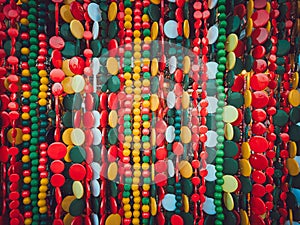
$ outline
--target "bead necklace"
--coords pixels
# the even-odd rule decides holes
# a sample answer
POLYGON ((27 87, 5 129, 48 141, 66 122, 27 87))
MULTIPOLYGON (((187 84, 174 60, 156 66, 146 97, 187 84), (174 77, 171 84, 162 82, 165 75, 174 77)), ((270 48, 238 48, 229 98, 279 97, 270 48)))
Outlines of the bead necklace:
MULTIPOLYGON (((141 139, 143 152, 142 153, 142 175, 143 179, 142 184, 142 208, 142 213, 141 217, 142 219, 141 223, 145 225, 149 224, 150 212, 150 187, 151 181, 150 162, 151 156, 150 133, 150 109, 151 105, 149 99, 150 101, 150 58, 151 38, 149 16, 147 12, 150 1, 142 1, 143 7, 142 24, 144 40, 143 39, 142 48, 143 52, 142 53, 143 60, 142 67, 143 77, 141 90, 142 94, 141 117, 142 127, 141 131, 142 135, 141 139)), ((156 111, 154 106, 154 112, 156 111)))
MULTIPOLYGON (((48 146, 47 152, 49 157, 53 160, 50 165, 51 172, 54 173, 50 180, 51 185, 55 188, 54 192, 55 200, 55 212, 54 217, 53 224, 62 224, 61 215, 61 210, 62 196, 60 187, 64 185, 65 181, 65 177, 61 173, 61 167, 55 166, 56 164, 61 165, 62 160, 65 156, 67 152, 66 146, 60 141, 61 135, 60 133, 61 119, 59 103, 59 98, 64 92, 63 87, 61 83, 65 77, 65 73, 60 69, 61 65, 55 63, 55 58, 52 58, 52 64, 55 68, 50 71, 50 78, 54 83, 51 90, 54 98, 55 117, 54 134, 54 142, 48 146)), ((50 46, 53 50, 52 52, 52 56, 57 52, 62 50, 65 46, 65 42, 59 35, 59 4, 63 1, 53 1, 55 4, 55 35, 50 38, 49 41, 50 46)))
POLYGON ((132 53, 131 55, 132 47, 132 29, 131 31, 132 25, 132 12, 131 7, 132 3, 128 0, 124 0, 125 12, 124 22, 125 32, 125 43, 124 66, 124 73, 125 85, 124 89, 126 94, 125 102, 124 117, 124 131, 125 141, 123 145, 123 158, 122 160, 124 164, 124 186, 123 197, 122 201, 124 205, 123 206, 124 213, 123 224, 127 225, 132 223, 132 219, 131 221, 132 213, 131 209, 130 198, 131 192, 130 192, 132 181, 132 174, 130 162, 131 149, 131 142, 133 138, 131 128, 130 130, 131 124, 131 108, 133 99, 132 90, 132 84, 131 77, 132 79, 131 70, 131 61, 132 53))
MULTIPOLYGON (((216 216, 215 225, 221 225, 224 218, 223 209, 219 204, 222 197, 223 186, 225 181, 223 175, 223 166, 224 146, 223 141, 224 143, 224 137, 221 132, 217 131, 218 135, 217 140, 216 151, 216 177, 217 177, 214 196, 216 207, 219 207, 216 211, 216 216)), ((216 116, 223 117, 223 109, 225 96, 224 91, 224 86, 222 85, 225 69, 226 62, 219 60, 218 71, 216 75, 217 80, 216 81, 217 87, 218 107, 216 110, 216 116)), ((225 17, 225 1, 219 0, 218 3, 218 12, 220 13, 218 17, 219 19, 219 33, 221 36, 225 36, 227 23, 225 17)), ((223 42, 218 41, 217 46, 218 51, 218 55, 222 53, 225 47, 223 42)), ((224 126, 224 122, 219 120, 216 124, 217 128, 223 130, 224 126)), ((231 180, 227 180, 226 182, 231 182, 231 180)))
POLYGON ((11 48, 8 56, 6 60, 6 66, 9 71, 6 80, 6 84, 9 95, 9 102, 7 106, 11 129, 9 129, 7 133, 7 137, 8 141, 11 145, 7 150, 9 155, 11 155, 9 160, 10 164, 8 168, 7 173, 9 186, 9 196, 8 194, 9 202, 8 209, 11 210, 9 214, 9 220, 10 224, 18 224, 23 222, 23 216, 21 216, 19 209, 14 206, 15 204, 19 205, 19 200, 20 194, 17 192, 19 187, 19 183, 20 177, 18 173, 17 159, 19 152, 17 145, 21 144, 19 138, 21 130, 17 126, 17 121, 19 118, 19 113, 18 111, 19 105, 17 102, 18 83, 19 79, 17 72, 19 60, 16 56, 16 43, 19 33, 17 27, 18 11, 19 9, 15 2, 11 1, 3 8, 9 9, 8 10, 5 16, 6 16, 9 26, 7 32, 10 39, 11 44, 11 48))
POLYGON ((23 138, 22 163, 23 174, 22 189, 22 195, 24 207, 23 209, 24 217, 24 224, 32 224, 32 216, 30 196, 30 180, 31 182, 30 173, 30 153, 29 149, 30 141, 30 127, 29 100, 30 94, 29 90, 31 89, 30 80, 30 73, 28 64, 29 46, 29 41, 28 26, 29 22, 27 18, 28 14, 28 1, 22 1, 22 17, 20 20, 21 25, 20 29, 22 33, 20 34, 22 46, 21 52, 22 54, 20 58, 21 64, 21 72, 22 92, 22 106, 21 108, 22 112, 21 116, 23 129, 22 128, 23 135, 22 140, 23 138))
MULTIPOLYGON (((45 196, 48 190, 48 177, 47 164, 48 160, 46 151, 48 146, 46 138, 45 138, 47 130, 48 125, 47 106, 48 103, 47 98, 48 87, 47 85, 49 82, 48 76, 45 65, 47 53, 47 38, 44 32, 45 28, 46 20, 46 4, 40 1, 38 7, 38 25, 37 30, 39 34, 38 36, 39 44, 39 55, 37 59, 38 63, 37 66, 38 70, 38 74, 40 78, 40 84, 38 98, 39 110, 38 108, 40 121, 39 128, 39 150, 40 157, 39 161, 40 165, 38 167, 40 182, 39 192, 38 196, 45 196)), ((48 209, 46 199, 40 199, 37 203, 39 208, 40 218, 40 224, 47 224, 48 221, 47 214, 48 209)))

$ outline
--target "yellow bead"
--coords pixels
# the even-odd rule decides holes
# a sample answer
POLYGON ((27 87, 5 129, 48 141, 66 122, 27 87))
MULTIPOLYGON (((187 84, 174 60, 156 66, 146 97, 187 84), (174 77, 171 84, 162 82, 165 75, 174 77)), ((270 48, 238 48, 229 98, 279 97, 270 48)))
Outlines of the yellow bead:
POLYGON ((135 210, 139 210, 140 208, 140 204, 133 204, 133 209, 135 210))
POLYGON ((133 125, 134 128, 136 129, 140 128, 140 123, 136 122, 134 122, 133 125))
MULTIPOLYGON (((27 155, 26 155, 22 157, 22 162, 24 163, 28 163, 30 161, 30 157, 27 155)), ((25 179, 25 178, 24 177, 24 179, 25 179)))
POLYGON ((134 82, 134 86, 140 88, 142 85, 141 81, 139 80, 137 80, 134 82))
POLYGON ((139 189, 139 185, 137 184, 132 184, 131 188, 134 192, 135 191, 139 189))
POLYGON ((140 78, 140 74, 139 73, 141 72, 141 68, 137 66, 136 65, 133 69, 134 73, 133 78, 134 80, 139 80, 140 78), (137 79, 136 78, 135 76, 137 76, 137 79))
POLYGON ((23 199, 23 203, 26 205, 30 204, 31 202, 31 201, 30 197, 26 197, 23 199))
POLYGON ((27 69, 26 69, 22 71, 22 76, 27 76, 25 77, 30 76, 30 71, 27 69))
POLYGON ((38 196, 39 199, 46 199, 47 196, 46 193, 39 193, 38 196))
POLYGON ((128 142, 126 142, 123 144, 123 148, 128 149, 130 148, 130 143, 128 142))
POLYGON ((150 163, 143 163, 142 166, 143 171, 144 170, 148 170, 150 165, 148 164, 150 163))
POLYGON ((134 143, 133 148, 137 150, 139 150, 141 148, 141 144, 139 143, 134 143))
POLYGON ((23 182, 27 184, 31 182, 31 177, 29 176, 25 177, 24 177, 23 181, 25 181, 23 182))
POLYGON ((143 190, 147 190, 146 191, 150 190, 150 185, 148 184, 143 184, 143 190))
POLYGON ((140 108, 140 102, 136 101, 133 103, 133 107, 136 108, 140 108))
POLYGON ((145 212, 149 212, 150 208, 149 209, 149 205, 143 205, 142 207, 142 211, 145 212))
POLYGON ((136 122, 140 122, 141 120, 141 116, 140 115, 136 115, 135 117, 134 115, 134 121, 136 122))
POLYGON ((24 220, 24 224, 27 225, 31 225, 32 223, 32 219, 30 218, 25 218, 24 220))
POLYGON ((123 206, 125 212, 126 211, 130 211, 131 209, 131 208, 130 204, 126 204, 123 206))
POLYGON ((140 137, 139 136, 135 136, 134 135, 133 140, 135 143, 140 142, 140 137))
POLYGON ((38 73, 40 77, 46 77, 48 74, 46 70, 40 70, 39 73, 38 73))
POLYGON ((40 99, 38 103, 39 103, 40 106, 46 106, 48 103, 49 102, 45 99, 40 99))
POLYGON ((135 170, 139 170, 141 167, 142 166, 138 163, 134 163, 136 164, 133 164, 133 169, 135 170))
POLYGON ((134 38, 134 44, 141 44, 142 41, 141 38, 134 38))
POLYGON ((140 37, 141 33, 139 30, 135 30, 133 33, 134 37, 136 38, 140 37))
POLYGON ((40 85, 39 89, 41 90, 39 91, 47 92, 48 90, 48 86, 46 85, 40 85))
POLYGON ((47 85, 49 83, 49 79, 46 77, 42 77, 40 80, 41 83, 47 85))
POLYGON ((131 74, 129 72, 125 72, 127 73, 124 73, 124 79, 128 80, 131 79, 131 74))
POLYGON ((43 214, 47 213, 48 209, 47 206, 42 206, 44 207, 40 207, 39 210, 40 213, 43 214))
POLYGON ((147 87, 150 86, 150 80, 146 79, 144 80, 143 81, 143 86, 147 87))
POLYGON ((26 27, 29 23, 29 22, 26 18, 22 18, 21 20, 20 18, 20 21, 22 25, 26 25, 26 27))
POLYGON ((39 207, 45 206, 46 204, 46 200, 39 200, 37 204, 39 207))
POLYGON ((143 121, 143 127, 146 128, 150 128, 150 122, 149 121, 145 121, 144 123, 143 121))
POLYGON ((43 98, 43 99, 47 98, 47 93, 45 92, 39 92, 38 96, 39 98, 43 98))
POLYGON ((125 90, 126 94, 131 94, 132 92, 132 88, 130 87, 126 87, 125 90))
MULTIPOLYGON (((132 182, 134 183, 132 184, 139 184, 140 180, 138 177, 134 177, 132 182)), ((133 162, 135 158, 136 159, 140 160, 140 157, 134 157, 133 160, 133 162)))
POLYGON ((25 134, 22 136, 22 140, 25 141, 29 141, 31 139, 31 135, 29 134, 25 134))
POLYGON ((134 100, 137 101, 141 101, 141 95, 134 95, 134 100))
POLYGON ((132 80, 127 80, 126 79, 125 84, 127 87, 131 87, 133 83, 132 80))
POLYGON ((132 137, 130 136, 125 136, 125 141, 127 142, 131 142, 132 141, 132 137))
POLYGON ((151 44, 152 39, 150 38, 152 37, 146 37, 145 36, 144 41, 146 44, 151 44))
POLYGON ((135 225, 139 225, 140 223, 140 219, 138 218, 133 218, 132 220, 132 224, 135 225))
POLYGON ((135 108, 133 111, 133 112, 135 115, 139 115, 140 113, 140 109, 135 108))
POLYGON ((130 211, 125 211, 124 215, 126 219, 127 218, 131 218, 132 216, 132 212, 130 211))
POLYGON ((136 59, 140 59, 141 57, 141 53, 139 52, 135 52, 133 55, 134 58, 136 59))
POLYGON ((135 45, 134 47, 134 51, 135 51, 138 52, 136 51, 140 52, 141 50, 141 46, 139 45, 135 45))
POLYGON ((149 16, 146 14, 145 13, 142 17, 142 21, 144 22, 148 22, 149 20, 149 16))
POLYGON ((40 182, 41 185, 45 185, 49 184, 49 182, 48 178, 42 178, 40 182))
POLYGON ((132 13, 132 9, 130 8, 126 8, 124 12, 126 13, 124 14, 127 14, 131 15, 132 13))
POLYGON ((135 150, 133 150, 132 153, 133 156, 139 156, 140 152, 141 151, 135 150))
POLYGON ((145 66, 149 66, 151 62, 152 61, 148 58, 144 58, 143 61, 144 66, 147 65, 145 66))
POLYGON ((23 97, 25 98, 29 98, 31 96, 31 92, 27 91, 23 92, 23 97))
POLYGON ((30 53, 29 48, 24 47, 22 48, 21 49, 21 53, 24 55, 28 55, 30 53))
POLYGON ((132 27, 132 23, 128 21, 125 21, 124 25, 125 29, 131 29, 132 27))
POLYGON ((48 188, 46 185, 42 185, 39 187, 39 191, 42 192, 47 192, 48 188))
POLYGON ((141 175, 141 171, 134 171, 134 176, 136 177, 140 177, 141 175))
POLYGON ((150 146, 150 142, 144 142, 143 144, 143 148, 146 149, 150 149, 151 145, 150 146))
POLYGON ((138 163, 140 162, 140 157, 134 157, 133 160, 133 162, 138 163))
POLYGON ((144 100, 142 104, 144 108, 149 108, 150 106, 150 102, 146 100, 145 101, 144 100))
POLYGON ((127 21, 131 22, 132 20, 132 16, 128 15, 127 14, 124 18, 126 22, 127 21))
POLYGON ((136 59, 135 58, 134 63, 135 66, 139 66, 140 68, 141 64, 141 60, 140 59, 136 59))
POLYGON ((129 204, 130 200, 130 198, 123 198, 122 201, 123 204, 129 204))
MULTIPOLYGON (((133 223, 133 220, 134 220, 139 217, 140 217, 140 212, 138 211, 134 211, 133 213, 133 217, 137 217, 132 220, 133 223)), ((138 224, 139 224, 139 223, 138 222, 138 224)))

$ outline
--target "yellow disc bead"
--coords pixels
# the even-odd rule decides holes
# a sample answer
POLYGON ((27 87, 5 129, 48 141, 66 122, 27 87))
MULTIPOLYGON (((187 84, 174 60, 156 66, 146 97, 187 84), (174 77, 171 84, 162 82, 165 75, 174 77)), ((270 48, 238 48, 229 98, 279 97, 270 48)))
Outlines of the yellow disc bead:
POLYGON ((131 142, 132 141, 132 137, 130 136, 125 136, 125 141, 127 142, 131 142))
POLYGON ((44 206, 39 208, 39 212, 42 214, 45 214, 48 210, 47 206, 44 206))
POLYGON ((145 36, 144 41, 146 44, 151 44, 152 40, 151 37, 146 37, 145 36))
POLYGON ((39 98, 43 98, 43 99, 47 98, 47 93, 45 92, 39 92, 38 96, 39 98))
POLYGON ((30 52, 29 48, 24 47, 22 48, 21 49, 21 53, 24 55, 28 55, 30 52))
POLYGON ((151 125, 149 121, 147 121, 143 122, 144 129, 145 128, 150 128, 150 124, 151 125))
POLYGON ((37 204, 39 207, 45 206, 46 204, 46 200, 39 200, 37 204))
POLYGON ((127 218, 131 218, 132 216, 132 212, 130 211, 125 211, 124 215, 126 219, 127 218))
POLYGON ((46 106, 48 103, 49 102, 45 99, 40 99, 38 103, 39 103, 40 106, 46 106))
POLYGON ((135 52, 133 55, 135 59, 140 59, 141 57, 141 53, 139 52, 135 52))
POLYGON ((27 91, 23 92, 23 97, 25 98, 29 98, 31 96, 31 92, 27 91))
POLYGON ((132 224, 135 225, 139 225, 140 223, 140 219, 138 218, 133 218, 132 220, 132 224))
MULTIPOLYGON (((22 162, 24 163, 28 163, 30 161, 30 157, 27 155, 26 155, 22 157, 22 162)), ((25 178, 24 177, 24 179, 25 179, 25 178)))
POLYGON ((40 85, 39 89, 41 90, 39 91, 47 92, 48 90, 48 86, 46 85, 40 85))
MULTIPOLYGON (((134 47, 134 51, 141 51, 141 46, 139 45, 135 45, 134 47)), ((134 72, 135 72, 135 71, 134 70, 134 72)))
POLYGON ((131 188, 134 192, 135 191, 139 189, 139 185, 137 184, 132 184, 131 188))
POLYGON ((146 191, 150 190, 150 185, 148 184, 143 184, 143 190, 147 190, 146 191))
POLYGON ((133 173, 135 177, 140 177, 141 175, 141 171, 134 171, 134 173, 133 173))
POLYGON ((40 80, 41 83, 45 85, 47 85, 49 83, 49 79, 46 77, 42 77, 40 80))
POLYGON ((27 76, 25 77, 30 76, 30 71, 27 69, 26 69, 22 71, 22 76, 27 76))
POLYGON ((134 83, 134 86, 140 88, 142 86, 142 82, 140 80, 136 80, 134 83))
POLYGON ((150 20, 148 15, 146 14, 145 13, 142 17, 142 21, 144 22, 148 22, 150 20))
POLYGON ((137 217, 133 219, 135 219, 140 216, 140 212, 138 211, 134 211, 133 214, 134 217, 137 217))
POLYGON ((140 152, 139 150, 133 150, 132 153, 133 156, 139 156, 140 152))
POLYGON ((42 192, 47 192, 48 188, 46 185, 42 185, 39 187, 39 191, 42 192))
POLYGON ((127 73, 124 73, 124 79, 128 80, 131 79, 131 74, 129 72, 125 72, 127 73))
POLYGON ((141 116, 139 115, 135 115, 134 118, 135 123, 136 122, 140 122, 141 120, 141 116))
POLYGON ((31 225, 32 223, 32 218, 25 218, 24 220, 24 224, 27 225, 31 225))
MULTIPOLYGON (((140 179, 138 177, 134 177, 132 182, 134 183, 132 184, 139 184, 140 179)), ((140 161, 140 157, 134 157, 133 160, 135 163, 135 159, 139 161, 138 162, 140 161)))
POLYGON ((48 178, 42 178, 40 182, 41 185, 48 185, 49 183, 49 182, 48 178))
POLYGON ((149 212, 150 208, 149 209, 149 205, 143 205, 142 207, 142 211, 145 212, 149 212))
POLYGON ((39 199, 46 199, 47 196, 46 193, 39 193, 38 196, 39 199))
POLYGON ((128 149, 130 148, 130 143, 126 142, 123 144, 123 148, 128 149))
POLYGON ((132 17, 133 16, 127 15, 124 17, 125 21, 130 21, 128 22, 132 21, 132 17))
POLYGON ((143 148, 146 149, 150 149, 151 145, 150 146, 150 142, 147 142, 143 143, 143 148))
POLYGON ((138 136, 134 136, 133 139, 134 142, 136 143, 140 142, 140 137, 138 136))
POLYGON ((127 14, 131 15, 132 13, 132 9, 130 8, 126 8, 124 12, 126 13, 124 14, 127 14))
POLYGON ((126 94, 131 94, 132 92, 132 88, 130 87, 126 87, 125 90, 126 94))
POLYGON ((133 204, 133 209, 138 210, 140 209, 140 204, 133 204))
POLYGON ((130 200, 130 198, 123 198, 122 201, 123 204, 129 204, 130 200))
POLYGON ((144 80, 143 81, 143 86, 147 87, 150 86, 150 80, 146 79, 144 80))
POLYGON ((28 177, 24 177, 23 181, 24 183, 29 184, 31 181, 31 177, 27 176, 28 177))
POLYGON ((23 199, 23 203, 26 205, 30 204, 31 202, 31 201, 30 197, 26 197, 23 199))
POLYGON ((143 171, 144 170, 148 170, 150 166, 149 163, 143 163, 142 166, 143 171))
POLYGON ((124 25, 125 29, 131 29, 132 27, 132 23, 128 21, 125 21, 124 25))
POLYGON ((134 163, 136 164, 133 164, 133 169, 135 170, 139 170, 141 167, 142 166, 138 163, 134 163))
POLYGON ((140 37, 141 33, 139 30, 135 30, 133 33, 134 37, 136 38, 140 37))
POLYGON ((22 25, 26 25, 26 27, 29 23, 29 22, 26 18, 22 18, 21 20, 20 18, 20 22, 22 25))
POLYGON ((149 66, 151 62, 152 61, 148 58, 143 58, 143 64, 147 66, 149 66))
POLYGON ((135 115, 139 115, 140 113, 140 109, 135 108, 133 111, 133 112, 135 115))
POLYGON ((134 44, 141 44, 142 41, 141 38, 135 38, 134 40, 134 44))
POLYGON ((40 77, 46 77, 48 74, 46 70, 40 70, 38 74, 40 77))
POLYGON ((134 143, 133 147, 135 150, 139 150, 141 148, 141 144, 139 143, 134 143))
POLYGON ((131 209, 131 208, 130 204, 125 204, 123 207, 124 211, 130 211, 131 209))
POLYGON ((29 134, 25 134, 22 136, 22 140, 25 141, 29 141, 31 139, 31 135, 29 134))
POLYGON ((29 113, 22 113, 21 118, 24 120, 29 120, 30 118, 30 117, 29 113))
POLYGON ((134 128, 136 129, 140 128, 140 124, 138 122, 134 122, 133 125, 134 128))

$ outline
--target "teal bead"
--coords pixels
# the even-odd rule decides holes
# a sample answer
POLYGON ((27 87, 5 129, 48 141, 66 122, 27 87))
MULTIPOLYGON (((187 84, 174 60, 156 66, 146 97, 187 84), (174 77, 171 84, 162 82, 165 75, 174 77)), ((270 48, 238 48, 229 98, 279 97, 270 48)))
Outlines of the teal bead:
MULTIPOLYGON (((217 134, 220 135, 224 135, 225 131, 224 133, 224 129, 217 129, 217 134)), ((219 116, 221 115, 216 115, 216 117, 219 116)), ((221 119, 222 121, 222 116, 221 119)))
POLYGON ((223 118, 222 115, 218 114, 215 116, 217 122, 218 121, 222 121, 223 118))
POLYGON ((226 94, 221 92, 219 94, 218 92, 218 97, 219 99, 224 101, 226 97, 226 94))
POLYGON ((128 191, 123 191, 123 198, 127 198, 130 197, 130 192, 128 191))
POLYGON ((217 128, 224 128, 224 123, 222 122, 217 122, 216 125, 217 128))
POLYGON ((220 107, 224 107, 225 106, 225 102, 223 100, 219 100, 217 103, 218 106, 220 107))
POLYGON ((223 143, 225 141, 224 136, 219 136, 218 135, 217 140, 219 143, 223 143))

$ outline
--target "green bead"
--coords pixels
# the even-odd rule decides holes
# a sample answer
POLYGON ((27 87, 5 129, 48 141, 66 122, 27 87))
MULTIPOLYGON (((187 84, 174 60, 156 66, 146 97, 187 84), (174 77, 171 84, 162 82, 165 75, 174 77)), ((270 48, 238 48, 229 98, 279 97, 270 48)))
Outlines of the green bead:
POLYGON ((218 213, 222 213, 223 211, 223 207, 222 206, 219 206, 215 207, 216 212, 218 213))
POLYGON ((221 185, 225 184, 224 183, 224 180, 222 179, 217 179, 216 182, 216 184, 221 185))
POLYGON ((217 151, 216 152, 216 156, 219 157, 223 157, 224 155, 224 151, 219 150, 217 151))
POLYGON ((226 20, 226 14, 224 13, 220 13, 219 16, 219 20, 221 21, 226 20))
POLYGON ((218 39, 218 43, 219 42, 225 43, 226 41, 226 35, 220 35, 218 39))
POLYGON ((221 172, 216 172, 216 174, 215 174, 218 179, 219 179, 223 177, 223 173, 221 172))
POLYGON ((222 194, 221 193, 215 192, 214 194, 214 198, 217 199, 222 199, 222 194))
POLYGON ((216 78, 219 79, 223 79, 224 75, 224 73, 219 71, 216 73, 216 78))
MULTIPOLYGON (((217 134, 223 136, 225 132, 224 133, 224 129, 217 129, 217 134)), ((220 122, 221 120, 222 122, 222 116, 221 115, 217 115, 216 114, 216 118, 218 116, 219 117, 220 116, 221 118, 220 122)))
POLYGON ((220 50, 225 48, 225 47, 224 43, 220 42, 218 42, 216 46, 218 50, 219 49, 220 50))
MULTIPOLYGON (((222 165, 224 160, 222 159, 224 158, 217 157, 216 160, 216 164, 217 164, 222 165)), ((219 165, 215 165, 217 166, 219 165)), ((220 170, 219 169, 219 171, 220 171, 220 170)))
POLYGON ((218 62, 222 64, 226 64, 226 60, 227 61, 226 57, 222 56, 223 57, 220 57, 218 62))
POLYGON ((219 136, 218 135, 217 140, 219 143, 223 143, 225 140, 223 136, 219 136))
POLYGON ((222 221, 223 221, 225 217, 224 218, 224 214, 217 214, 217 219, 221 220, 222 221))

